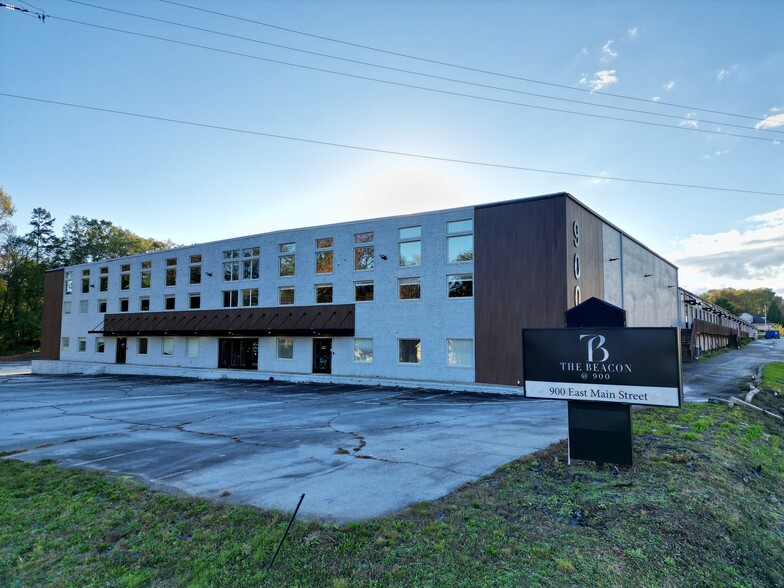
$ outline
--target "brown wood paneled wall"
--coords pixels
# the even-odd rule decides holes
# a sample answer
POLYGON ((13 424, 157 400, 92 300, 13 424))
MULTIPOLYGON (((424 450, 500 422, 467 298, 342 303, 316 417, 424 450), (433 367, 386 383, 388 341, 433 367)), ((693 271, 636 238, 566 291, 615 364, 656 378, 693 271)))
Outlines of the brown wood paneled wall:
POLYGON ((475 230, 474 256, 475 270, 475 365, 477 382, 516 385, 523 380, 521 329, 563 326, 563 313, 567 307, 567 249, 566 204, 569 196, 564 194, 538 199, 530 199, 477 207, 474 220, 475 230))
POLYGON ((58 269, 46 272, 44 280, 44 301, 41 334, 41 342, 40 359, 47 360, 60 360, 60 339, 61 335, 64 280, 64 269, 58 269))

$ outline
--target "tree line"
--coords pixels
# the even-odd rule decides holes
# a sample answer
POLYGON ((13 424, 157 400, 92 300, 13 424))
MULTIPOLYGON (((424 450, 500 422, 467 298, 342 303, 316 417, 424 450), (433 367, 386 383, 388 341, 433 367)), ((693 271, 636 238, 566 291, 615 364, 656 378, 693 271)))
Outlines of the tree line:
POLYGON ((32 211, 28 232, 19 234, 13 218, 16 209, 10 195, 0 186, 0 354, 21 353, 38 349, 40 345, 40 332, 42 316, 44 273, 50 269, 176 247, 171 241, 145 238, 105 220, 92 219, 81 215, 72 215, 63 226, 59 236, 54 229, 55 219, 45 208, 36 208, 32 211))
POLYGON ((769 288, 761 288, 750 290, 740 290, 732 288, 707 290, 702 297, 732 313, 738 316, 743 313, 748 313, 754 315, 766 315, 768 324, 784 324, 784 299, 769 288))

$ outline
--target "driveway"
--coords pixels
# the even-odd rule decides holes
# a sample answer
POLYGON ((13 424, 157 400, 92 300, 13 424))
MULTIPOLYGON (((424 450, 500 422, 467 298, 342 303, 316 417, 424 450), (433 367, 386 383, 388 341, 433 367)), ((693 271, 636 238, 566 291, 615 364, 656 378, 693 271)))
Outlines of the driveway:
MULTIPOLYGON (((0 370, 0 449, 28 462, 50 458, 67 467, 93 468, 136 477, 154 487, 224 501, 243 503, 291 512, 302 492, 306 494, 300 517, 338 523, 374 517, 402 509, 416 501, 436 499, 518 457, 537 450, 567 436, 566 402, 530 401, 517 397, 388 388, 236 381, 206 381, 171 378, 8 375, 21 369, 0 370)), ((703 402, 710 396, 735 394, 750 381, 761 363, 784 360, 784 341, 759 341, 733 352, 683 366, 686 400, 703 402)))
POLYGON ((566 436, 566 403, 526 400, 515 397, 326 385, 124 377, 34 376, 0 378, 0 451, 16 451, 15 458, 34 462, 48 457, 67 467, 96 468, 137 477, 152 486, 215 499, 292 511, 301 493, 307 494, 300 512, 303 518, 342 522, 373 517, 396 511, 416 501, 436 499, 518 457, 537 450, 566 436))

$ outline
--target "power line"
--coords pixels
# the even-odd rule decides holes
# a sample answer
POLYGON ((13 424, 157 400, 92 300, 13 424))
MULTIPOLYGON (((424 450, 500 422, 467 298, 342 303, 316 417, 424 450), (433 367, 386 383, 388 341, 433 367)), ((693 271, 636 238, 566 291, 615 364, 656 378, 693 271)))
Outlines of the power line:
POLYGON ((236 133, 353 150, 427 160, 468 165, 575 177, 661 186, 757 195, 784 196, 784 192, 773 192, 689 184, 598 175, 546 169, 461 159, 383 149, 300 137, 290 136, 177 119, 85 105, 0 92, 1 96, 42 103, 124 116, 236 133))
POLYGON ((343 72, 268 58, 250 54, 222 49, 145 33, 141 33, 52 15, 48 15, 49 18, 69 23, 181 45, 231 55, 238 56, 291 67, 379 83, 453 96, 540 110, 615 121, 716 135, 768 142, 777 144, 781 141, 775 138, 761 137, 696 128, 689 126, 676 126, 659 123, 591 113, 587 113, 487 97, 433 88, 343 72))
MULTIPOLYGON (((618 106, 599 104, 587 101, 542 94, 493 85, 446 77, 422 72, 357 60, 280 44, 243 36, 168 20, 110 8, 76 0, 66 0, 71 3, 133 17, 240 40, 315 56, 391 71, 483 88, 587 106, 661 117, 678 120, 684 120, 685 116, 668 114, 618 106)), ((762 129, 754 128, 744 125, 700 119, 685 119, 690 121, 748 130, 784 134, 784 132, 773 129, 762 129)))
MULTIPOLYGON (((12 10, 38 19, 42 22, 44 22, 47 16, 47 15, 42 12, 35 12, 30 10, 23 7, 18 7, 13 5, 0 2, 0 8, 4 8, 12 10)), ((27 4, 25 1, 23 4, 27 4)))
POLYGON ((532 83, 592 94, 642 102, 691 110, 760 121, 760 117, 733 113, 666 102, 607 92, 597 91, 503 73, 423 57, 379 48, 288 28, 230 14, 202 8, 170 0, 158 0, 164 3, 225 17, 291 33, 376 52, 463 70, 532 83))

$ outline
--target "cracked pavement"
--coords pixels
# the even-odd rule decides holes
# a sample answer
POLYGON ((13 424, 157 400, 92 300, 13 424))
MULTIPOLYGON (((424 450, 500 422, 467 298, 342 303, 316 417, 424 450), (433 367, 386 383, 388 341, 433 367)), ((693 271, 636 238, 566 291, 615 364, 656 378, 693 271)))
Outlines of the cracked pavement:
MULTIPOLYGON (((306 493, 299 517, 341 523, 393 513, 415 502, 436 499, 518 457, 548 446, 567 435, 566 402, 529 401, 519 397, 360 386, 108 376, 43 376, 24 374, 24 367, 0 364, 0 451, 12 453, 11 458, 33 461, 52 459, 66 467, 93 468, 131 476, 162 490, 292 512, 301 493, 306 493)), ((709 395, 738 394, 762 363, 784 360, 784 341, 761 341, 705 361, 683 364, 686 401, 706 401, 709 395)))
POLYGON ((53 459, 65 467, 92 468, 130 476, 164 490, 291 512, 302 492, 306 494, 299 517, 341 523, 392 513, 418 501, 436 499, 520 456, 541 449, 566 435, 566 404, 514 397, 377 387, 234 381, 207 381, 143 377, 0 375, 0 451, 14 453, 10 457, 27 461, 53 459))

